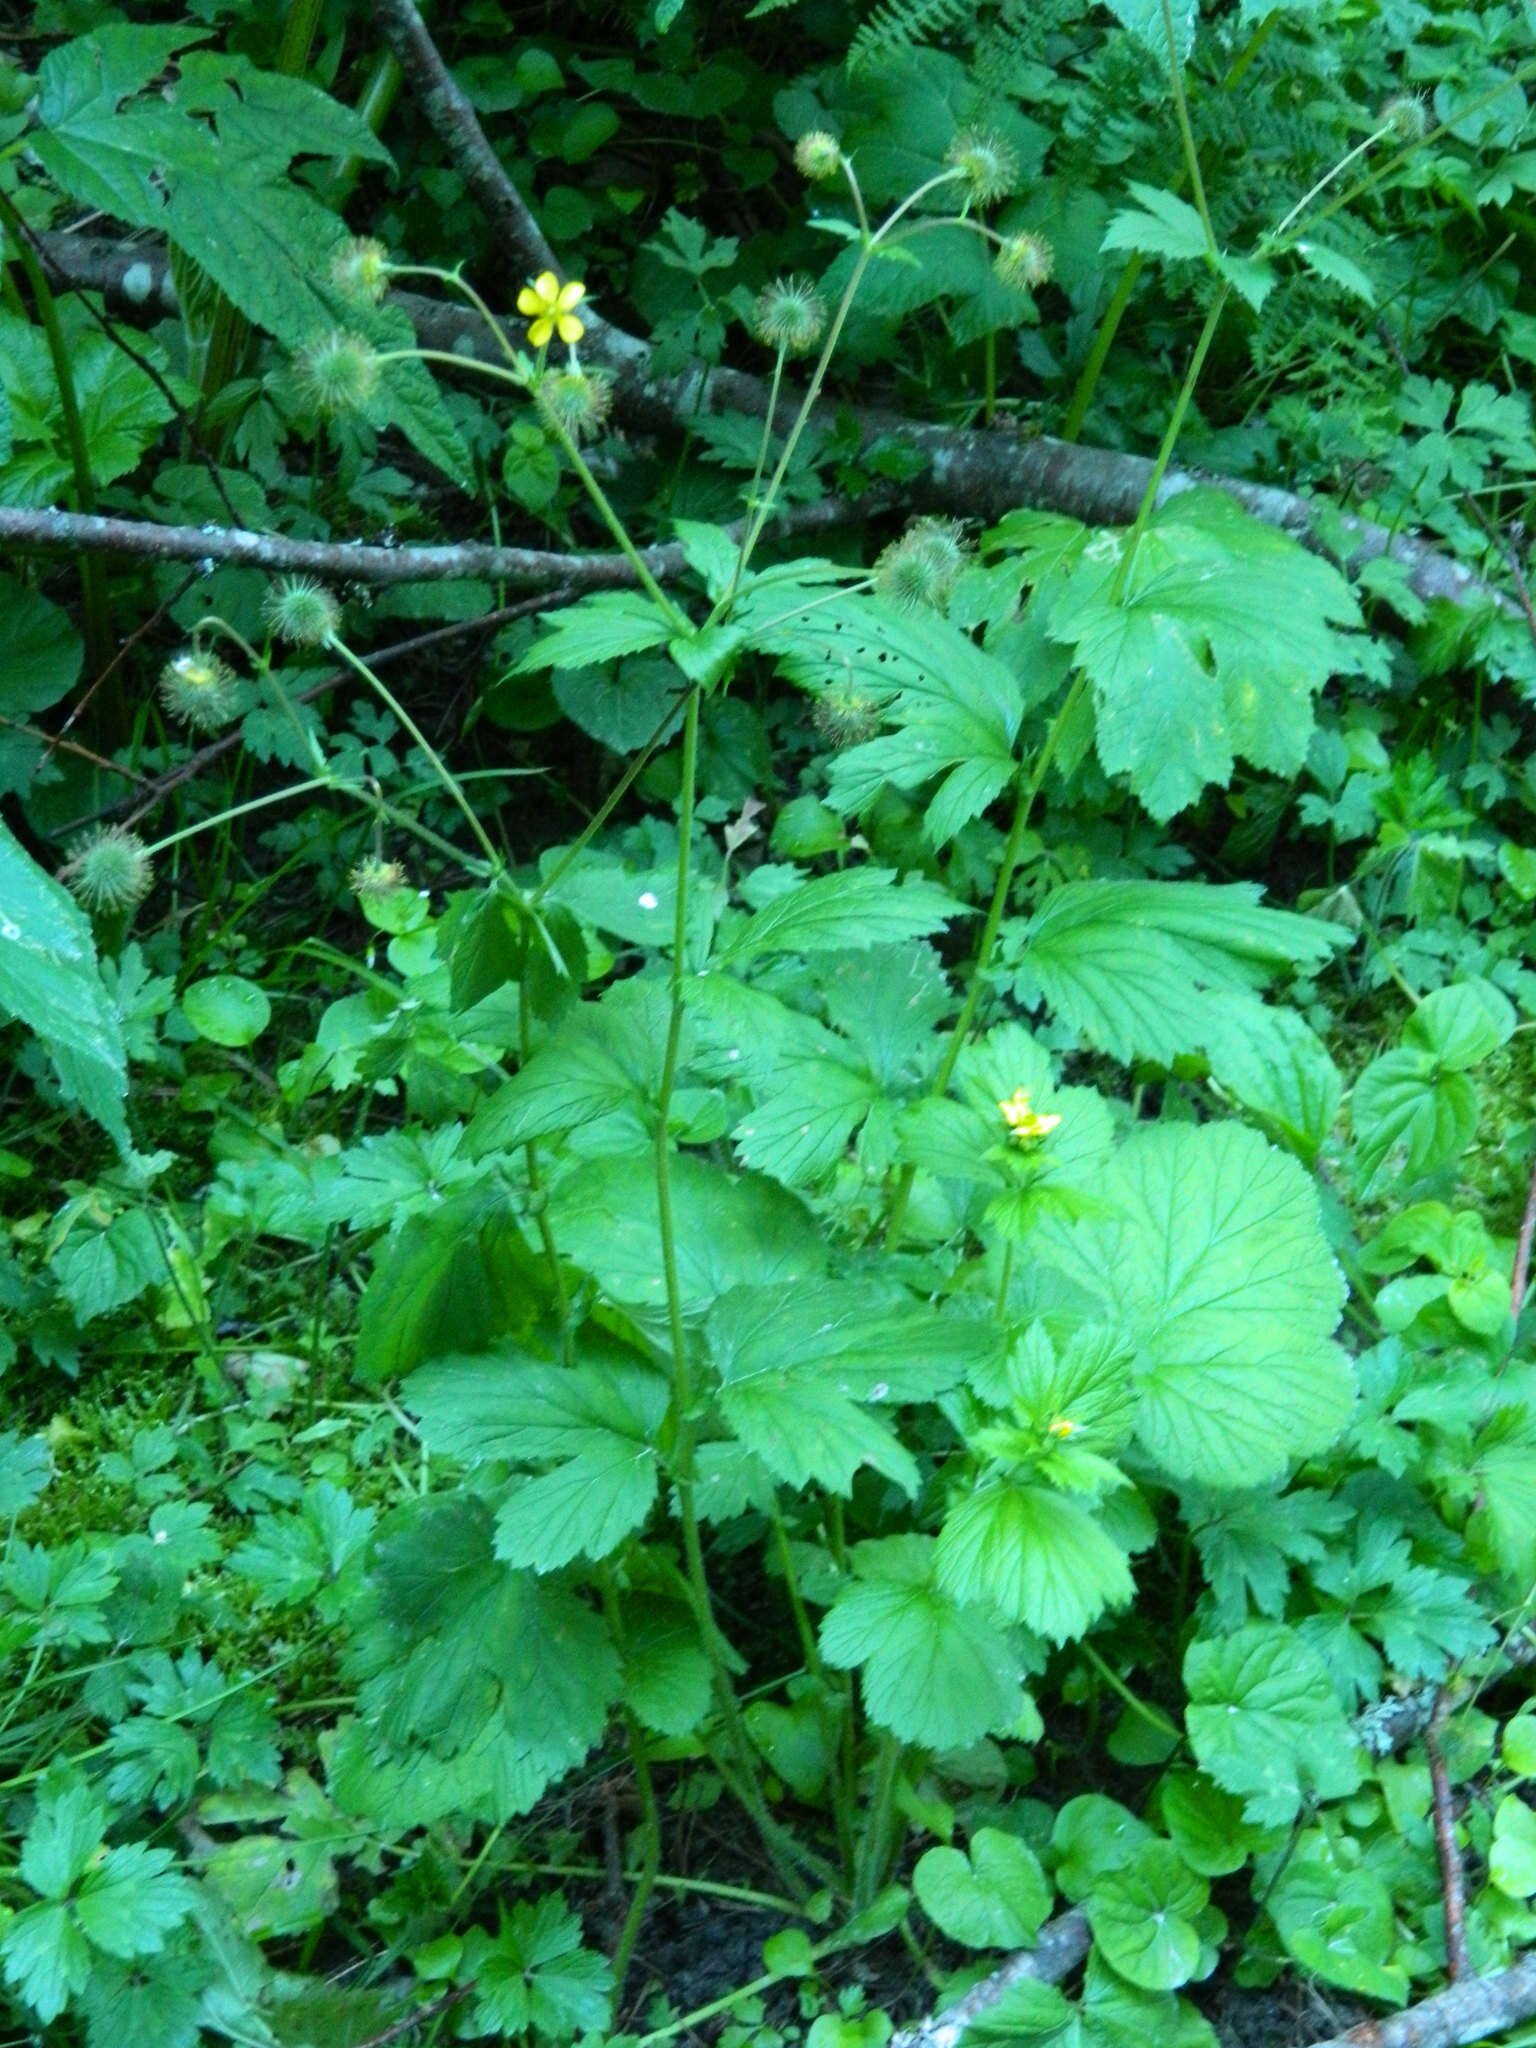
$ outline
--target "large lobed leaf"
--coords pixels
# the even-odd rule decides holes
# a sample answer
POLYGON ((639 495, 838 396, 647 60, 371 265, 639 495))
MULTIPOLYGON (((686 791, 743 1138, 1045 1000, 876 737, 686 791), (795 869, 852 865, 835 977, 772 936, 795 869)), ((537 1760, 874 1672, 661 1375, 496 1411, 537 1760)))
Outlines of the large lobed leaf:
POLYGON ((1349 1419, 1355 1387, 1348 1359, 1330 1339, 1346 1298, 1343 1280, 1322 1233, 1316 1189, 1298 1162, 1243 1126, 1225 1125, 1153 1127, 1130 1139, 1103 1178, 1102 1193, 1113 1214, 1082 1221, 1073 1231, 1048 1222, 1040 1233, 1040 1252, 1108 1308, 1137 1352, 1137 1437, 1172 1476, 1218 1487, 1250 1486, 1276 1476, 1294 1459, 1326 1448, 1349 1419))

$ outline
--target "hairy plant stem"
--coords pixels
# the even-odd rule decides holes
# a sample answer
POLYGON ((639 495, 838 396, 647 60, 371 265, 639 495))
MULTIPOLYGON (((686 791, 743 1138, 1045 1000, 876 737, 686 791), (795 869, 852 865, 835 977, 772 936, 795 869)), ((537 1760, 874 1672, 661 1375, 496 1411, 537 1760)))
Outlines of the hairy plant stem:
POLYGON ((855 1860, 853 1902, 855 1913, 867 1908, 878 1892, 891 1856, 893 1824, 893 1801, 904 1750, 899 1738, 885 1730, 879 1737, 873 1780, 855 1860))
MULTIPOLYGON (((31 241, 27 225, 5 191, 0 187, 0 216, 9 226, 18 261, 26 279, 43 332, 55 380, 78 509, 87 516, 96 512, 96 490, 68 345, 59 317, 57 302, 31 241)), ((87 655, 88 680, 93 683, 111 663, 113 637, 102 563, 84 553, 77 558, 87 655)))
MULTIPOLYGON (((613 2011, 618 2013, 628 1969, 659 1872, 662 1846, 661 1824, 644 1731, 632 1710, 624 1708, 626 1743, 642 1815, 639 1831, 641 1858, 625 1920, 612 1959, 614 1984, 613 2011)), ((612 1570, 602 1572, 602 1599, 614 1642, 622 1646, 624 1638, 623 1618, 612 1570)))
POLYGON ((908 211, 928 193, 961 177, 960 171, 948 170, 926 181, 897 206, 872 235, 865 224, 859 253, 838 303, 795 418, 761 501, 752 513, 741 547, 736 578, 717 612, 728 607, 763 530, 774 509, 782 484, 818 399, 840 337, 875 250, 908 211))
POLYGON ((563 853, 550 872, 532 889, 528 901, 535 905, 552 891, 607 821, 649 761, 676 717, 676 706, 669 706, 658 725, 633 757, 623 773, 577 838, 563 853))
POLYGON ((1207 259, 1214 268, 1219 258, 1220 251, 1210 213, 1184 89, 1183 68, 1179 59, 1171 0, 1160 0, 1167 47, 1171 90, 1183 152, 1186 172, 1189 177, 1194 201, 1205 235, 1207 259))
POLYGON ((672 1395, 666 1448, 668 1471, 676 1494, 687 1578, 703 1643, 710 1665, 714 1695, 733 1761, 726 1781, 748 1811, 782 1880, 792 1891, 800 1884, 799 1869, 815 1861, 771 1816, 761 1787, 757 1759, 745 1728, 727 1660, 727 1646, 715 1620, 694 1492, 694 1458, 698 1423, 678 1259, 671 1173, 670 1111, 678 1072, 683 1025, 693 823, 696 792, 701 691, 696 685, 687 697, 683 736, 670 1012, 657 1099, 654 1159, 659 1231, 672 1368, 672 1395))
POLYGON ((1085 1638, 1075 1646, 1099 1675, 1133 1712, 1164 1737, 1182 1741, 1182 1732, 1175 1723, 1149 1702, 1142 1700, 1099 1654, 1085 1638))
MULTIPOLYGON (((929 1100, 945 1095, 977 1015, 1034 808, 1061 737, 1086 688, 1086 675, 1079 670, 1068 690, 1037 753, 1027 782, 1020 788, 981 937, 972 961, 966 993, 928 1094, 929 1100)), ((917 1170, 914 1164, 904 1167, 894 1191, 882 1241, 888 1251, 898 1245, 917 1170)))
MULTIPOLYGON (((568 430, 553 414, 542 414, 544 425, 553 433, 598 514, 646 592, 675 633, 692 632, 692 621, 673 603, 652 572, 568 430)), ((525 393, 530 387, 521 371, 440 350, 414 348, 380 352, 374 360, 380 365, 403 360, 444 363, 459 370, 470 368, 525 393)), ((477 306, 502 350, 517 361, 494 315, 472 289, 454 279, 477 306)))
POLYGON ((331 634, 325 643, 327 650, 346 663, 373 689, 425 757, 446 792, 462 814, 494 873, 505 866, 504 858, 485 831, 457 780, 400 702, 368 665, 339 637, 331 634))

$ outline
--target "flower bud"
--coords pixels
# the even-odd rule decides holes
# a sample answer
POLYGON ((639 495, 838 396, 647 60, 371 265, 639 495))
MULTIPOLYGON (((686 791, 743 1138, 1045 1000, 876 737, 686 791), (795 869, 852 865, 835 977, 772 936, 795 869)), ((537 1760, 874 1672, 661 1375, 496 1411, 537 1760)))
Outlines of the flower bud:
POLYGON ((153 867, 143 842, 136 834, 120 826, 106 826, 87 835, 76 843, 70 858, 60 872, 60 878, 86 908, 95 914, 131 910, 148 893, 153 881, 153 867))
POLYGON ((378 353, 364 336, 342 330, 335 330, 311 343, 295 361, 300 390, 319 413, 333 415, 363 406, 373 394, 379 379, 378 353))
POLYGON ((831 686, 816 697, 812 711, 812 721, 819 733, 834 748, 841 749, 861 743, 873 737, 878 729, 880 704, 877 698, 848 684, 831 686))
POLYGON ((917 520, 899 539, 889 545, 876 560, 873 575, 875 592, 906 608, 925 606, 942 612, 969 557, 960 523, 933 517, 917 520))
POLYGON ((330 275, 332 284, 341 295, 353 303, 375 305, 381 302, 388 287, 390 268, 387 250, 376 238, 356 237, 342 243, 331 260, 330 275))
POLYGON ((1049 239, 1038 233, 1023 231, 1004 238, 994 258, 994 272, 1000 282, 1014 289, 1031 290, 1047 282, 1054 271, 1055 251, 1049 239))
POLYGON ((613 381, 607 374, 574 368, 544 370, 533 387, 533 396, 540 411, 578 443, 595 437, 605 425, 613 406, 613 381))
POLYGON ((801 175, 811 182, 823 182, 836 175, 842 163, 842 153, 836 138, 826 131, 812 129, 799 137, 794 148, 794 164, 801 175))
POLYGON ((218 656, 191 647, 172 657, 161 670, 157 689, 167 715, 199 734, 215 731, 233 716, 236 704, 236 676, 218 656))
POLYGON ((341 610, 335 595, 307 575, 283 578, 268 594, 263 605, 263 615, 275 638, 299 646, 322 646, 334 636, 340 624, 341 610))
POLYGON ((407 876, 403 864, 371 855, 357 862, 348 875, 349 886, 357 897, 364 902, 384 899, 407 886, 407 876))
POLYGON ((818 346, 826 330, 828 316, 826 304, 808 280, 800 278, 780 278, 768 285, 758 296, 751 311, 751 329, 763 344, 789 355, 807 354, 818 346))
POLYGON ((994 130, 965 129, 957 133, 945 154, 945 165, 962 173, 968 196, 979 204, 986 205, 1006 197, 1017 190, 1020 177, 1018 158, 1011 145, 994 130))
POLYGON ((1423 139, 1429 129, 1429 116, 1424 102, 1418 95, 1400 94, 1387 99, 1378 116, 1379 126, 1389 131, 1392 137, 1401 144, 1409 144, 1423 139))

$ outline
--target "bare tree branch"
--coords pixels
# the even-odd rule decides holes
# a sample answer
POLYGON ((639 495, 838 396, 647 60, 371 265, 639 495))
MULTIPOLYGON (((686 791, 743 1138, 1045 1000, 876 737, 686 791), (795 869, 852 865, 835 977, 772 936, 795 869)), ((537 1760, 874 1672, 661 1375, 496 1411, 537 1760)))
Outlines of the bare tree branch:
MULTIPOLYGON (((903 488, 903 507, 992 520, 1019 506, 1058 511, 1093 525, 1127 525, 1135 516, 1152 467, 1147 457, 1039 438, 918 423, 889 410, 831 405, 822 408, 828 423, 850 411, 868 442, 895 435, 928 454, 929 470, 903 488)), ((1417 595, 1469 609, 1489 604, 1513 613, 1515 601, 1416 535, 1396 532, 1281 488, 1175 466, 1162 482, 1160 502, 1202 485, 1220 489, 1265 523, 1278 527, 1318 552, 1333 554, 1322 535, 1325 524, 1342 532, 1348 570, 1384 557, 1401 563, 1417 595)), ((675 431, 688 417, 725 411, 761 415, 769 402, 767 381, 730 368, 663 378, 653 375, 646 344, 595 318, 583 358, 614 373, 617 416, 633 428, 675 431)), ((144 244, 121 245, 81 236, 54 234, 43 238, 55 269, 80 288, 104 292, 123 312, 166 313, 177 304, 165 252, 144 244)), ((422 345, 469 359, 491 361, 495 343, 465 308, 402 292, 394 299, 411 318, 422 345)), ((796 400, 782 399, 778 417, 788 420, 796 400)), ((448 573, 487 574, 479 567, 448 573)))
POLYGON ((559 268, 545 237, 485 135, 473 106, 452 76, 437 49, 414 0, 373 0, 373 20, 390 48, 425 117, 464 176, 470 192, 516 263, 519 259, 529 273, 559 268))
POLYGON ((1312 2048, 1463 2048, 1502 2032, 1536 2012, 1536 1956, 1525 1956, 1507 1969, 1481 1978, 1468 1978, 1404 2011, 1381 2020, 1364 2023, 1343 2034, 1312 2044, 1312 2048))

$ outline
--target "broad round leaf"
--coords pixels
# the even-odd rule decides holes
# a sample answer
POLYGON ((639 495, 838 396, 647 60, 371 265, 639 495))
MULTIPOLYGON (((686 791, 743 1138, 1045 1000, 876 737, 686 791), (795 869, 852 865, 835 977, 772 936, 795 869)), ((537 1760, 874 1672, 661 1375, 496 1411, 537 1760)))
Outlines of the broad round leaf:
POLYGON ((1147 1990, 1173 1990, 1199 1973, 1202 1940, 1197 1922, 1209 1899, 1206 1884, 1190 1871, 1171 1844, 1155 1840, 1144 1844, 1131 1864, 1102 1878, 1085 1904, 1098 1947, 1112 1967, 1132 1983, 1147 1990))
POLYGON ((191 985, 182 995, 181 1008, 193 1030, 202 1038, 226 1048, 241 1048, 253 1042, 265 1029, 271 1018, 271 1003, 264 991, 256 984, 240 976, 226 974, 208 977, 191 985))
POLYGON ((918 1862, 913 1877, 914 1890, 926 1913, 946 1935, 968 1947, 1016 1948, 1033 1941, 1049 1910, 1052 1894, 1036 1857, 1022 1841, 997 1829, 981 1828, 971 1840, 969 1855, 950 1847, 931 1848, 918 1862))

